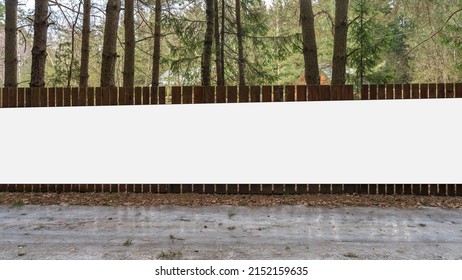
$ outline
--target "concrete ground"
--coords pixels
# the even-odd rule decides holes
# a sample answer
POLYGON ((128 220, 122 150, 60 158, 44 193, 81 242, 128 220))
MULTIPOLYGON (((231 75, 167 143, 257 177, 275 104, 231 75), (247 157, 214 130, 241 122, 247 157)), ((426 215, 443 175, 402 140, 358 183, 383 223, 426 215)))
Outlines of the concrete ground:
POLYGON ((167 206, 153 207, 107 207, 85 206, 27 206, 18 207, 0 206, 0 259, 192 259, 462 259, 462 210, 446 210, 438 208, 405 209, 356 207, 336 208, 313 208, 302 206, 264 207, 255 208, 226 206, 186 207, 167 206))

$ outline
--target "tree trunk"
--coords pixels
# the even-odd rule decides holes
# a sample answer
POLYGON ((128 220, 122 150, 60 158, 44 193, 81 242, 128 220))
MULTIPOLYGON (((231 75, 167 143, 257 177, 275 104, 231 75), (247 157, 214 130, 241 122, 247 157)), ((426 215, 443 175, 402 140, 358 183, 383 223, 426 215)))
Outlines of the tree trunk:
POLYGON ((226 19, 225 10, 225 0, 222 0, 221 3, 222 4, 221 11, 222 16, 221 21, 221 28, 220 32, 221 32, 220 52, 220 57, 222 69, 221 74, 221 79, 223 82, 223 86, 225 83, 225 62, 224 57, 225 37, 225 17, 226 19))
POLYGON ((320 84, 319 71, 317 52, 317 47, 315 34, 314 21, 314 17, 313 13, 311 0, 300 0, 300 14, 301 24, 303 43, 303 51, 305 67, 305 79, 307 84, 320 84))
POLYGON ((89 71, 89 57, 90 47, 89 43, 90 39, 90 24, 91 4, 91 0, 84 0, 83 15, 82 40, 81 47, 81 51, 80 74, 80 79, 79 86, 84 88, 88 87, 89 71))
POLYGON ((243 39, 242 35, 241 18, 241 5, 240 0, 236 0, 235 2, 236 16, 236 29, 237 33, 238 51, 238 69, 239 81, 239 85, 245 85, 245 60, 243 50, 243 39))
POLYGON ((154 41, 153 61, 152 74, 152 80, 151 84, 154 88, 155 87, 159 86, 160 66, 160 62, 161 32, 161 15, 162 1, 160 0, 156 0, 155 13, 154 41))
POLYGON ((115 66, 117 58, 117 36, 119 21, 120 4, 120 0, 108 0, 106 8, 106 17, 104 33, 103 50, 102 56, 101 71, 101 79, 100 81, 101 87, 110 87, 115 86, 115 66))
POLYGON ((203 86, 209 86, 211 83, 210 73, 211 71, 211 59, 212 55, 213 35, 214 16, 213 9, 213 0, 205 0, 206 8, 206 30, 204 42, 204 47, 202 57, 202 61, 201 65, 202 83, 203 86))
POLYGON ((5 74, 4 87, 17 87, 17 66, 18 62, 17 55, 17 12, 18 0, 6 0, 5 5, 5 70, 5 74))
POLYGON ((125 46, 124 61, 123 84, 124 87, 134 87, 134 82, 135 50, 135 41, 134 18, 134 0, 125 0, 124 22, 125 32, 125 46))
POLYGON ((345 84, 346 80, 346 75, 347 45, 348 19, 348 0, 336 0, 335 9, 335 25, 334 42, 333 61, 332 66, 332 84, 337 85, 341 85, 345 84))
POLYGON ((216 71, 217 75, 217 85, 224 85, 221 72, 222 72, 221 57, 220 44, 220 40, 219 19, 219 9, 218 0, 214 0, 214 27, 215 47, 216 71))
POLYGON ((47 53, 46 50, 47 40, 48 18, 48 0, 35 0, 34 32, 33 45, 32 51, 31 76, 30 87, 45 87, 45 69, 47 53))

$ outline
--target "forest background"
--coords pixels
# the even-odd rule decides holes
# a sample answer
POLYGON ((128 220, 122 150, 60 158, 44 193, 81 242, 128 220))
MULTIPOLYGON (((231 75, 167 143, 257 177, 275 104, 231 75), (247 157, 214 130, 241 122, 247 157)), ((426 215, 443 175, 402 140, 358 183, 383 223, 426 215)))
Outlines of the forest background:
MULTIPOLYGON (((306 1, 300 0, 162 0, 92 0, 73 0, 45 1, 47 6, 45 67, 42 86, 81 86, 85 25, 84 18, 86 6, 89 13, 89 37, 87 86, 103 86, 105 56, 104 43, 112 33, 115 38, 113 70, 113 79, 109 86, 187 85, 204 85, 204 56, 210 56, 208 78, 211 85, 235 85, 239 84, 256 85, 271 84, 292 85, 305 83, 305 68, 301 11, 306 1), (106 23, 108 17, 117 27, 107 28, 106 23), (117 16, 110 14, 111 2, 115 5, 117 16), (157 36, 160 47, 155 46, 157 36), (135 52, 126 52, 129 47, 135 52), (156 48, 158 65, 156 70, 156 48)), ((345 58, 345 83, 359 85, 369 83, 433 83, 462 81, 462 0, 351 0, 345 1, 347 6, 347 34, 345 58)), ((5 77, 9 53, 7 35, 5 2, 14 2, 17 8, 16 29, 16 41, 17 85, 23 87, 32 85, 33 56, 37 1, 27 0, 5 0, 0 2, 0 86, 6 84, 5 77)), ((336 8, 342 0, 314 0, 311 4, 319 73, 322 83, 330 83, 332 79, 336 23, 336 8)))

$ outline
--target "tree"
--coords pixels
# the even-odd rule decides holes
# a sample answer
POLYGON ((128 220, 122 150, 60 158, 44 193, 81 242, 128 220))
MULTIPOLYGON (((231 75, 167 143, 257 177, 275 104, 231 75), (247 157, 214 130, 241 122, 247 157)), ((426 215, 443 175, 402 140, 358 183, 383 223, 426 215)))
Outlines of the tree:
POLYGON ((6 0, 5 5, 5 10, 6 14, 5 21, 5 74, 4 87, 16 87, 18 83, 17 80, 18 59, 17 58, 17 12, 18 0, 6 0))
POLYGON ((151 85, 155 87, 159 86, 160 65, 161 43, 161 19, 162 5, 162 1, 160 0, 156 0, 155 7, 155 11, 154 34, 154 44, 153 59, 152 74, 152 78, 151 85))
POLYGON ((82 38, 81 47, 80 70, 80 79, 79 86, 84 88, 88 87, 89 71, 89 65, 90 43, 90 31, 91 33, 90 26, 91 4, 91 0, 83 0, 83 15, 82 38))
POLYGON ((334 45, 332 65, 332 84, 337 85, 341 85, 345 84, 346 80, 346 72, 347 50, 347 43, 348 21, 348 0, 336 0, 335 5, 335 18, 334 45))
POLYGON ((135 39, 134 16, 134 0, 125 0, 124 22, 125 32, 125 46, 124 61, 123 84, 124 87, 134 87, 135 58, 135 39))
POLYGON ((201 66, 202 84, 203 86, 207 86, 211 85, 211 58, 212 54, 213 36, 214 15, 213 8, 213 0, 205 0, 206 8, 206 29, 204 41, 204 46, 203 50, 201 66))
POLYGON ((117 58, 117 35, 118 29, 120 6, 120 0, 108 0, 106 8, 106 16, 104 32, 103 51, 102 55, 101 72, 101 79, 100 81, 101 87, 111 87, 116 85, 115 76, 115 66, 117 58))
MULTIPOLYGON (((222 62, 221 53, 220 35, 219 16, 219 7, 218 0, 214 0, 214 27, 215 49, 215 59, 216 65, 217 81, 217 85, 224 85, 224 75, 222 62)), ((224 16, 222 13, 222 17, 224 16)))
POLYGON ((239 81, 239 85, 245 85, 245 61, 246 63, 244 56, 243 38, 241 20, 241 2, 240 0, 236 0, 235 2, 236 16, 236 34, 238 46, 238 69, 239 81))
POLYGON ((47 47, 47 40, 48 18, 48 0, 35 0, 34 32, 33 46, 32 51, 32 57, 31 76, 30 87, 45 87, 45 69, 47 53, 46 49, 47 47))
POLYGON ((305 66, 305 79, 307 84, 319 84, 320 82, 316 40, 314 24, 314 19, 312 7, 311 0, 300 0, 300 15, 302 31, 303 45, 303 51, 305 66))

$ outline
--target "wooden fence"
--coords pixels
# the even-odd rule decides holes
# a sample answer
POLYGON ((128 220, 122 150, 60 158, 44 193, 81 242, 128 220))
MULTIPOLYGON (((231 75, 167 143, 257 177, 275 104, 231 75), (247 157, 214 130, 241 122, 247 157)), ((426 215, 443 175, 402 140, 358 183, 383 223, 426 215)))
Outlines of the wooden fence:
MULTIPOLYGON (((6 108, 27 107, 84 106, 117 105, 180 104, 215 103, 270 102, 341 100, 354 100, 352 85, 344 86, 260 86, 174 87, 168 88, 162 87, 108 88, 3 88, 0 92, 0 107, 6 108)), ((0 184, 0 192, 116 192, 155 193, 246 194, 329 194, 353 193, 364 194, 462 196, 462 184, 0 184)), ((431 84, 397 85, 362 85, 360 97, 363 100, 386 99, 445 98, 462 97, 462 84, 431 84)))
POLYGON ((0 93, 0 108, 23 107, 45 107, 78 106, 125 105, 184 104, 213 103, 271 102, 310 101, 337 100, 353 100, 353 87, 349 85, 341 86, 214 86, 203 87, 197 86, 173 87, 169 88, 161 87, 145 87, 125 88, 121 87, 103 88, 3 88, 0 93))
POLYGON ((462 83, 441 83, 439 84, 394 84, 382 85, 362 85, 361 90, 361 100, 372 100, 395 99, 418 99, 441 98, 462 98, 462 83))

